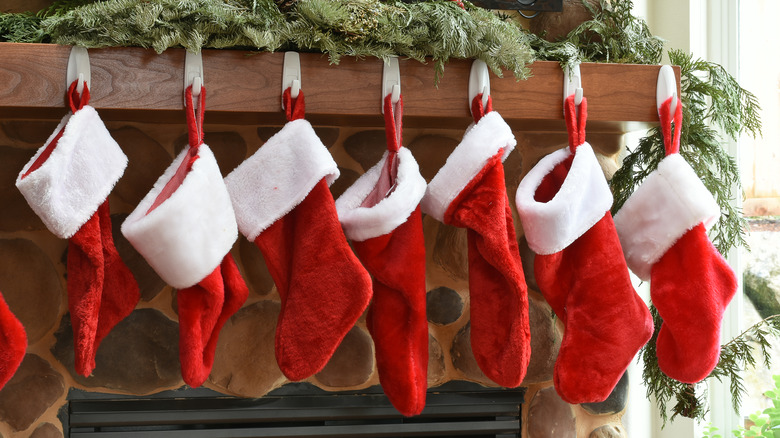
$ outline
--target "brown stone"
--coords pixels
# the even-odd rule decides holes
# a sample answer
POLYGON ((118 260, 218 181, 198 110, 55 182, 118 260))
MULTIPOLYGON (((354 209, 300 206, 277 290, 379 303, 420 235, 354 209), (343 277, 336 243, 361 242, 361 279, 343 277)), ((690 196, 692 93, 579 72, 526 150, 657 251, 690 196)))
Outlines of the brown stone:
POLYGON ((521 153, 515 149, 508 155, 503 164, 505 175, 505 183, 511 206, 514 205, 514 195, 521 179, 523 162, 521 153))
POLYGON ((474 356, 471 348, 470 335, 470 323, 468 323, 456 334, 451 347, 451 354, 454 367, 462 373, 466 379, 474 381, 488 385, 495 386, 495 383, 488 379, 479 367, 474 356))
POLYGON ((330 190, 334 199, 336 199, 344 193, 349 187, 353 185, 360 175, 352 169, 339 168, 340 174, 339 178, 330 186, 330 190))
POLYGON ((595 155, 604 175, 607 180, 611 180, 613 176, 620 166, 618 164, 615 157, 604 155, 596 151, 595 155))
POLYGON ((531 332, 531 356, 523 386, 550 381, 553 379, 554 366, 560 347, 562 337, 555 325, 554 313, 549 305, 539 298, 529 295, 529 320, 531 332))
MULTIPOLYGON (((247 146, 246 142, 241 135, 236 132, 229 131, 225 132, 214 132, 206 131, 204 134, 204 141, 212 151, 223 176, 225 176, 243 162, 247 154, 247 146)), ((177 155, 188 143, 188 135, 184 134, 176 139, 174 143, 174 151, 177 155)))
POLYGON ((373 360, 372 342, 368 333, 355 325, 346 335, 326 366, 315 376, 319 382, 326 386, 338 388, 350 387, 360 385, 368 381, 372 374, 374 365, 373 360))
POLYGON ((458 144, 459 140, 444 136, 438 135, 423 135, 416 138, 407 146, 417 161, 420 168, 420 172, 426 181, 430 181, 444 164, 449 156, 458 144))
POLYGON ((54 370, 48 362, 35 354, 27 354, 16 373, 0 392, 0 419, 17 431, 25 430, 62 396, 65 389, 63 377, 54 370))
POLYGON ((384 130, 366 130, 354 134, 350 136, 344 141, 343 146, 346 152, 361 165, 361 167, 366 171, 377 163, 387 149, 386 139, 384 130))
POLYGON ((574 413, 571 406, 560 398, 553 387, 548 387, 538 391, 532 399, 529 407, 527 424, 528 426, 528 438, 576 438, 576 422, 574 413))
POLYGON ((36 428, 30 436, 30 438, 62 438, 63 436, 62 432, 54 424, 50 423, 42 423, 36 427, 36 428))
POLYGON ((0 239, 0 290, 12 311, 24 326, 30 344, 34 344, 53 328, 56 323, 62 302, 63 288, 60 277, 55 268, 45 253, 34 242, 24 239, 0 239))
POLYGON ((462 315, 464 304, 460 295, 452 289, 445 287, 438 287, 428 292, 426 298, 427 318, 429 322, 440 325, 445 325, 453 323, 462 315))
POLYGON ((618 425, 605 425, 597 428, 590 433, 589 438, 626 438, 626 434, 624 429, 618 425))
MULTIPOLYGON (((326 127, 316 126, 314 128, 315 132, 325 146, 329 148, 333 146, 338 139, 339 135, 339 128, 335 127, 326 127)), ((280 131, 281 126, 272 126, 270 127, 257 127, 257 136, 264 142, 280 131)))
MULTIPOLYGON (((435 240, 432 253, 432 260, 446 271, 450 275, 455 279, 464 280, 468 278, 467 233, 465 229, 439 223, 434 236, 435 240)), ((436 221, 432 218, 425 218, 429 220, 436 221)))
POLYGON ((626 408, 628 393, 628 386, 629 380, 628 373, 624 371, 624 373, 607 399, 602 402, 594 403, 584 403, 580 405, 589 413, 593 415, 609 415, 618 413, 622 411, 626 408))
MULTIPOLYGON (((10 120, 0 124, 2 130, 14 143, 18 147, 23 147, 36 150, 42 146, 58 126, 59 120, 50 120, 46 121, 32 120, 10 120), (22 144, 27 142, 27 145, 22 144)), ((3 9, 5 9, 5 5, 8 1, 29 4, 33 0, 3 0, 3 9)), ((46 2, 50 0, 39 0, 39 2, 46 2)), ((63 110, 63 116, 66 111, 63 110)))
POLYGON ((132 206, 137 205, 150 190, 157 180, 171 163, 173 158, 157 141, 136 127, 127 126, 110 131, 113 137, 122 148, 129 161, 124 173, 112 192, 117 197, 132 206))
POLYGON ((523 271, 527 286, 532 289, 537 290, 539 289, 537 282, 536 282, 534 269, 535 253, 529 248, 527 240, 525 236, 521 236, 518 240, 519 253, 521 258, 523 271))
POLYGON ((255 244, 240 236, 239 239, 239 252, 243 268, 243 273, 250 290, 259 295, 264 296, 271 292, 274 286, 274 282, 269 272, 262 253, 255 244))
POLYGON ((279 132, 282 127, 280 126, 263 126, 257 128, 257 134, 260 139, 264 142, 268 141, 272 136, 279 132))
POLYGON ((112 225, 112 235, 117 249, 122 259, 131 271, 138 284, 142 301, 150 301, 158 295, 166 285, 166 284, 146 261, 141 254, 137 252, 134 248, 121 232, 121 225, 128 215, 124 214, 111 215, 112 225))
POLYGON ((441 384, 443 379, 444 379, 446 370, 443 351, 440 343, 436 339, 436 338, 429 334, 429 338, 428 353, 429 351, 428 368, 427 383, 429 387, 435 386, 441 384))
POLYGON ((209 381, 223 392, 245 397, 260 397, 283 383, 285 379, 276 362, 274 345, 276 325, 281 306, 277 301, 261 301, 240 309, 225 325, 220 335, 215 357, 215 361, 209 381))
POLYGON ((64 365, 76 382, 89 388, 104 388, 123 391, 134 394, 146 394, 162 388, 171 387, 181 384, 180 367, 178 357, 178 326, 156 309, 138 309, 118 324, 100 344, 96 357, 96 366, 91 376, 86 378, 76 373, 74 367, 73 337, 69 314, 64 315, 60 327, 55 334, 56 342, 51 350, 55 357, 64 365))
POLYGON ((12 147, 0 146, 0 207, 0 231, 35 231, 45 229, 45 225, 30 207, 19 190, 14 186, 17 176, 34 154, 35 150, 26 150, 12 147))

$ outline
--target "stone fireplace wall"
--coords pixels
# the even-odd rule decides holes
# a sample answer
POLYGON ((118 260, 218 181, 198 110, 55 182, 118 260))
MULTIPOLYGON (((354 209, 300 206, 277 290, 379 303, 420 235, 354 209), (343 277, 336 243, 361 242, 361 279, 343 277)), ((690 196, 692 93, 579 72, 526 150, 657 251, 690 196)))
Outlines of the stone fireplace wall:
MULTIPOLYGON (((108 127, 129 158, 129 166, 110 197, 115 240, 120 253, 140 283, 142 299, 136 310, 104 340, 98 352, 96 370, 88 379, 74 373, 73 341, 67 308, 65 262, 68 243, 53 236, 36 217, 14 185, 15 176, 57 125, 55 121, 0 121, 0 291, 25 326, 29 340, 27 355, 16 375, 0 393, 0 437, 62 438, 62 426, 56 417, 71 387, 94 392, 142 395, 182 387, 178 358, 178 333, 175 291, 163 282, 119 233, 119 226, 186 142, 185 125, 108 122, 108 127)), ((530 438, 553 437, 625 437, 621 422, 627 394, 626 376, 606 402, 590 405, 568 405, 558 397, 552 385, 552 372, 563 330, 535 286, 532 265, 533 256, 522 237, 522 229, 516 220, 525 272, 529 286, 532 345, 531 363, 523 386, 527 388, 523 414, 523 436, 530 438)), ((275 326, 280 307, 279 297, 258 249, 241 236, 232 251, 250 288, 250 299, 222 330, 212 374, 204 385, 221 393, 244 397, 259 397, 287 383, 276 364, 273 347, 275 326)), ((453 380, 469 380, 488 386, 494 385, 479 371, 470 348, 469 304, 465 231, 441 224, 424 216, 427 262, 427 295, 430 356, 428 382, 431 387, 453 380)), ((373 345, 363 317, 349 333, 325 369, 307 381, 328 391, 359 389, 379 384, 373 356, 373 345)), ((330 189, 336 198, 360 175, 379 160, 385 148, 385 134, 381 128, 317 127, 317 132, 340 166, 341 176, 330 189)), ((206 125, 206 140, 226 175, 280 128, 273 126, 206 125)), ((404 142, 419 161, 423 176, 430 181, 458 142, 463 130, 405 129, 404 142)), ((567 142, 565 133, 517 133, 518 147, 505 162, 510 205, 520 178, 541 157, 567 142)), ((597 149, 607 175, 614 171, 621 136, 589 134, 589 140, 597 149)))

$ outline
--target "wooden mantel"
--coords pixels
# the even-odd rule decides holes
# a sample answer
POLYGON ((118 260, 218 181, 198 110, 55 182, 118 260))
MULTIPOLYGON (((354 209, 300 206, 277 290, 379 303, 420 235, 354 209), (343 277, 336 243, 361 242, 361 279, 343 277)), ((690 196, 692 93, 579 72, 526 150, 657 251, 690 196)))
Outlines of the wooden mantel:
MULTIPOLYGON (((182 96, 184 49, 170 49, 159 55, 149 49, 131 48, 90 49, 92 80, 90 104, 98 108, 103 119, 150 122, 183 122, 182 96)), ((280 84, 283 58, 282 53, 261 53, 233 50, 203 50, 203 59, 207 92, 207 123, 254 124, 282 124, 284 120, 280 105, 280 84)), ((382 65, 381 60, 344 57, 338 65, 331 65, 324 54, 301 54, 302 88, 305 94, 307 119, 320 125, 383 126, 380 108, 382 65)), ((47 44, 0 43, 0 119, 59 119, 64 113, 65 76, 70 47, 47 44)), ((585 63, 581 65, 584 93, 588 100, 588 130, 592 132, 624 132, 657 123, 655 90, 659 66, 585 63)), ((401 59, 402 92, 404 100, 404 125, 437 128, 466 126, 470 119, 467 94, 470 60, 453 60, 446 65, 445 72, 437 87, 434 83, 434 65, 401 59)), ((537 62, 532 65, 533 78, 517 81, 509 71, 501 78, 490 75, 494 107, 515 129, 531 131, 562 131, 564 127, 562 113, 562 71, 557 62, 537 62)))

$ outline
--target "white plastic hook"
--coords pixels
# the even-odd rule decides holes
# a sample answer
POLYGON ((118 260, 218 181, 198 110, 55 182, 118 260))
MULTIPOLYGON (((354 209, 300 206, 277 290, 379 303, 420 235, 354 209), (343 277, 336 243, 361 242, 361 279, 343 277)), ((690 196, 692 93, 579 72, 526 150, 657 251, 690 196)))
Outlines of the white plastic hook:
POLYGON ((581 104, 583 96, 582 81, 579 63, 569 66, 564 66, 564 84, 563 95, 564 105, 567 98, 572 95, 575 95, 575 104, 577 105, 581 104))
MULTIPOLYGON (((285 52, 282 75, 282 95, 287 88, 291 88, 291 96, 293 99, 298 97, 301 87, 301 77, 300 58, 299 53, 290 51, 291 52, 285 52)), ((282 99, 282 109, 285 109, 284 103, 284 99, 282 99)))
POLYGON ((86 83, 87 87, 91 89, 91 70, 88 52, 86 48, 78 46, 74 46, 70 53, 67 69, 66 80, 67 80, 66 89, 69 88, 73 81, 78 80, 77 86, 77 90, 80 95, 84 90, 84 83, 86 83))
POLYGON ((382 99, 381 103, 382 113, 384 113, 384 99, 388 94, 392 94, 391 100, 392 104, 396 104, 400 100, 401 86, 400 69, 398 59, 394 57, 385 60, 383 70, 382 93, 382 99))
POLYGON ((486 106, 490 95, 490 82, 487 64, 483 61, 478 59, 473 61, 470 72, 469 81, 469 107, 471 110, 471 104, 476 96, 482 92, 482 103, 484 108, 486 106))
POLYGON ((677 84, 674 71, 670 65, 664 65, 660 68, 658 77, 656 99, 657 97, 657 109, 660 110, 662 104, 670 97, 672 97, 670 109, 671 114, 675 113, 678 101, 677 90, 677 84))
POLYGON ((201 88, 204 83, 204 74, 203 69, 202 56, 200 51, 196 53, 187 51, 185 57, 184 82, 184 87, 185 91, 191 84, 192 86, 193 105, 197 107, 197 102, 194 98, 199 96, 201 92, 201 88))

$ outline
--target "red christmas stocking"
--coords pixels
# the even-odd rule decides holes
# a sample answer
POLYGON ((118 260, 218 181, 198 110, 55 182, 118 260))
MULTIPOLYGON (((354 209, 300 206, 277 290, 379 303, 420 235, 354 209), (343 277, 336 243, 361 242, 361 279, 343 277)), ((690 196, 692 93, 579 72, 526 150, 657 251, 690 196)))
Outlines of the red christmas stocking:
POLYGON ((95 354, 100 342, 114 326, 132 311, 139 298, 137 283, 116 252, 112 237, 107 197, 127 166, 127 159, 118 145, 111 137, 94 108, 88 105, 89 91, 85 84, 83 96, 77 93, 75 80, 69 89, 68 100, 73 114, 65 116, 55 131, 20 173, 16 184, 32 208, 56 236, 69 239, 68 266, 68 303, 74 335, 76 372, 85 376, 90 375, 95 365, 95 354))
POLYGON ((0 293, 0 390, 12 378, 25 356, 27 345, 27 339, 24 327, 11 311, 0 293))
POLYGON ((616 216, 615 221, 628 265, 637 276, 650 282, 651 298, 663 321, 658 334, 656 349, 659 367, 670 377, 685 383, 696 383, 707 377, 719 361, 721 323, 724 311, 736 292, 737 280, 733 271, 707 237, 706 230, 717 221, 720 214, 719 206, 693 170, 678 153, 682 120, 682 106, 678 104, 674 116, 674 139, 672 137, 671 97, 659 109, 667 155, 626 202, 616 216))
POLYGON ((367 325, 375 344, 377 365, 380 382, 386 395, 399 412, 406 416, 418 415, 424 409, 427 388, 428 342, 428 328, 426 312, 425 253, 421 214, 419 204, 425 192, 426 182, 420 174, 417 163, 409 150, 401 146, 401 101, 393 108, 389 94, 385 100, 386 127, 388 134, 388 150, 380 161, 356 181, 335 203, 347 237, 353 241, 353 245, 363 264, 373 277, 373 300, 368 312, 367 325))
POLYGON ((326 364, 341 341, 366 308, 371 296, 371 279, 350 249, 340 225, 333 198, 327 186, 339 176, 337 166, 309 123, 303 119, 303 93, 293 102, 287 89, 285 95, 289 122, 257 151, 225 178, 241 233, 256 244, 262 252, 281 298, 281 310, 276 332, 276 358, 282 372, 291 380, 302 380, 321 370, 326 364))
MULTIPOLYGON (((471 326, 471 346, 478 365, 488 378, 504 387, 517 387, 523 381, 530 358, 530 330, 528 316, 527 290, 521 264, 511 212, 507 197, 502 162, 517 144, 511 130, 498 113, 491 111, 479 119, 480 112, 476 112, 478 120, 466 133, 462 140, 430 183, 422 202, 422 211, 442 222, 467 229, 471 326)), ((481 102, 481 94, 474 99, 481 102)))
POLYGON ((610 211, 612 195, 591 147, 585 140, 586 100, 576 109, 572 95, 566 103, 566 117, 571 147, 556 151, 545 157, 527 174, 518 187, 516 202, 530 248, 537 254, 534 262, 536 279, 541 291, 559 318, 564 322, 565 330, 554 372, 554 384, 560 397, 569 403, 601 402, 608 397, 633 358, 652 335, 652 322, 648 309, 633 289, 610 211))
POLYGON ((218 334, 227 319, 239 309, 246 299, 248 291, 235 266, 229 252, 238 235, 237 225, 231 202, 214 155, 203 141, 202 123, 205 103, 205 88, 201 88, 200 100, 197 114, 193 107, 192 92, 190 87, 186 92, 189 144, 178 156, 122 225, 122 232, 162 278, 178 290, 177 296, 180 332, 180 358, 183 378, 188 385, 195 387, 202 385, 211 371, 218 334))

